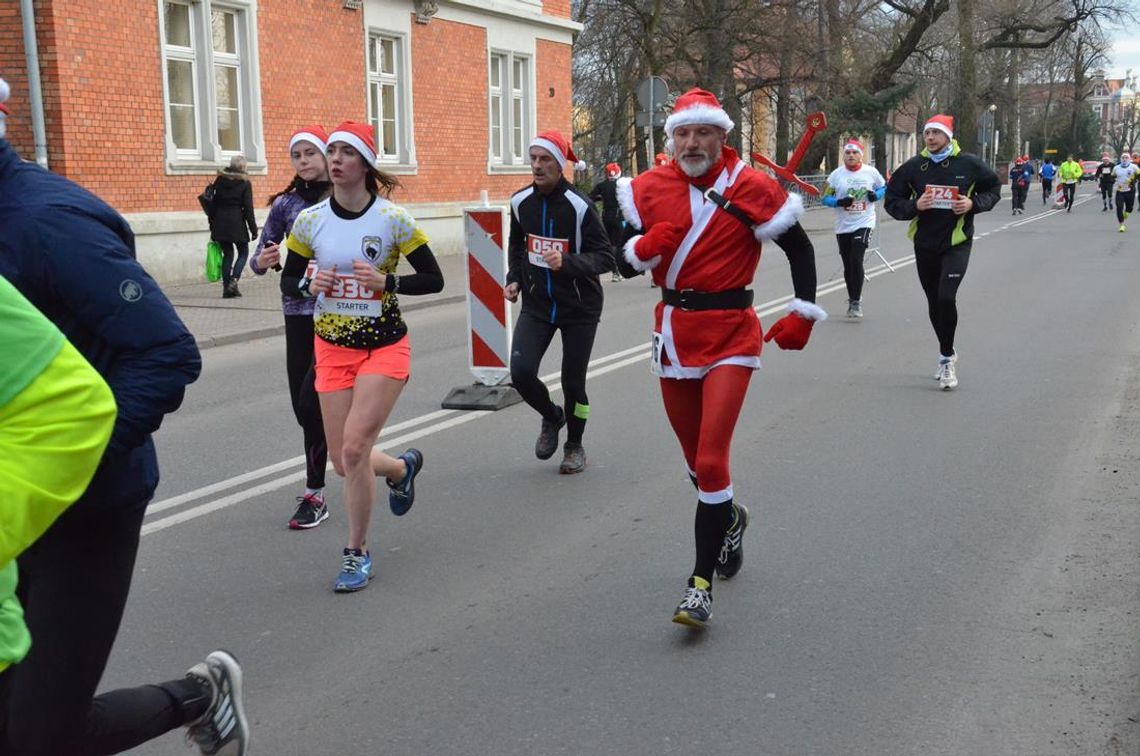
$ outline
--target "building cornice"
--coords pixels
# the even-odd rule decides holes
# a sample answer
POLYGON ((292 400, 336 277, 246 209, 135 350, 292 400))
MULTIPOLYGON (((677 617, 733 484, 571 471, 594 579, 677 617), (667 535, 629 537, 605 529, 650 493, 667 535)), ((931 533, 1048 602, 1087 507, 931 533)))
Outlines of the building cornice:
POLYGON ((439 0, 440 10, 448 8, 460 9, 482 14, 518 20, 575 35, 582 31, 583 25, 572 20, 543 14, 541 10, 541 4, 522 0, 450 0, 439 0))

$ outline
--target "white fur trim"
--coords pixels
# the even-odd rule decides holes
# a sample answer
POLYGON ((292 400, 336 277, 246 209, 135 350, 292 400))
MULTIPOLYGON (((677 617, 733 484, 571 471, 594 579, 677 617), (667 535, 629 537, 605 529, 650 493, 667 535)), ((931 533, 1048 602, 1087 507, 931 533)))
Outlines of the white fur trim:
POLYGON ((785 202, 772 218, 765 222, 756 226, 753 233, 756 240, 762 242, 775 239, 796 224, 804 212, 804 207, 802 199, 798 193, 790 192, 785 202))
POLYGON ((288 150, 290 153, 295 145, 300 142, 307 142, 316 146, 323 155, 327 152, 327 144, 317 136, 309 132, 299 132, 292 137, 290 141, 288 150))
POLYGON ((672 139, 673 132, 677 126, 703 124, 710 125, 722 128, 727 132, 732 130, 734 126, 733 122, 722 108, 713 108, 701 105, 690 107, 680 111, 676 111, 667 118, 664 129, 665 133, 672 139))
POLYGON ((632 179, 627 177, 622 177, 617 180, 616 194, 622 214, 626 221, 639 229, 643 228, 642 223, 634 202, 632 186, 632 179))
POLYGON ((812 321, 821 321, 826 320, 828 316, 826 312, 816 304, 802 300, 798 298, 794 298, 789 304, 787 309, 805 319, 812 321))
POLYGON ((924 124, 923 131, 930 129, 938 130, 946 134, 949 138, 953 139, 953 132, 944 124, 934 121, 924 124))
POLYGON ((376 162, 377 156, 375 152, 368 147, 362 139, 355 134, 347 131, 334 131, 329 137, 328 144, 335 142, 343 142, 351 146, 364 157, 366 163, 370 166, 374 166, 376 162))
POLYGON ((537 137, 531 141, 529 146, 534 147, 539 147, 546 150, 551 153, 559 164, 561 168, 565 169, 566 157, 558 147, 551 141, 541 137, 537 137))
POLYGON ((660 263, 661 259, 660 255, 654 257, 646 261, 641 260, 637 255, 635 249, 636 243, 641 239, 643 235, 637 235, 628 240, 625 244, 623 250, 623 254, 625 259, 634 269, 642 272, 646 272, 652 270, 660 263))
POLYGON ((582 160, 578 160, 575 165, 575 171, 586 171, 588 167, 586 162, 582 160))

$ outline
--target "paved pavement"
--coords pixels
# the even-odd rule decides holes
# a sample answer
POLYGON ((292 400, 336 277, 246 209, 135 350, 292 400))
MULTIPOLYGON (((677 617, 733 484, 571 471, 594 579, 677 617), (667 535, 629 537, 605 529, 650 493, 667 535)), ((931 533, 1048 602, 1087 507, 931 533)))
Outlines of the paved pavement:
MULTIPOLYGON (((256 276, 247 271, 240 282, 241 298, 222 299, 222 284, 204 282, 165 286, 164 290, 182 319, 196 339, 201 349, 281 334, 284 330, 278 275, 271 272, 264 276, 256 276)), ((464 301, 466 296, 465 275, 465 255, 445 255, 438 258, 445 282, 444 291, 431 295, 402 297, 400 302, 403 312, 429 306, 464 301)), ((803 216, 801 223, 819 245, 818 232, 831 233, 833 214, 822 209, 811 209, 803 216)))

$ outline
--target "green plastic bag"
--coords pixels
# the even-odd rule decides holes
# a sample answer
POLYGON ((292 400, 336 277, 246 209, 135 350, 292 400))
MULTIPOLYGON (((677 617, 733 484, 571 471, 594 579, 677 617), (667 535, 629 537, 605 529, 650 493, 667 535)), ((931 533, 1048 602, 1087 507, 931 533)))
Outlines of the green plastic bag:
POLYGON ((206 278, 211 282, 216 282, 220 280, 222 276, 222 251, 220 245, 215 241, 210 240, 207 245, 205 270, 206 278))

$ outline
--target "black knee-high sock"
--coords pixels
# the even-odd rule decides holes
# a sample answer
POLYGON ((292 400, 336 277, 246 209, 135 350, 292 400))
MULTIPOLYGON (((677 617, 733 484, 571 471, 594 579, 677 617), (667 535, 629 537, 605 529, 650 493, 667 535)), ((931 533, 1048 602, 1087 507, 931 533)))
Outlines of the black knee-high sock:
POLYGON ((731 522, 733 507, 731 500, 718 504, 708 504, 698 501, 694 525, 696 552, 696 557, 693 575, 712 582, 713 574, 725 534, 731 522))

